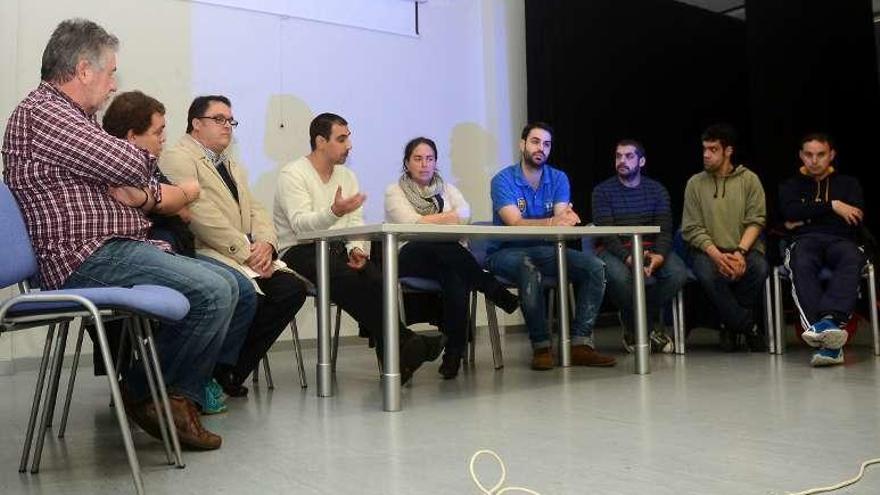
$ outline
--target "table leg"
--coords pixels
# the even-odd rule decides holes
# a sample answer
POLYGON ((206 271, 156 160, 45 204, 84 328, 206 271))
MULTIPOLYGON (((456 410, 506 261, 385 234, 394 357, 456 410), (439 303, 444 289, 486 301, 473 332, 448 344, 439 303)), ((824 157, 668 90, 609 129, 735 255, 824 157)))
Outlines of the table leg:
POLYGON ((559 340, 559 356, 561 366, 566 367, 571 366, 570 325, 569 316, 570 312, 568 295, 569 289, 566 252, 567 247, 565 241, 557 241, 556 246, 556 254, 558 270, 558 288, 557 292, 558 300, 559 340))
POLYGON ((632 244, 633 296, 633 307, 635 319, 635 333, 636 341, 634 374, 646 374, 650 372, 650 350, 648 338, 646 311, 646 306, 642 239, 640 234, 632 234, 632 244))
POLYGON ((400 373, 398 297, 397 291, 398 281, 398 246, 397 235, 393 233, 385 233, 383 241, 383 290, 384 294, 383 303, 384 359, 382 381, 384 410, 391 412, 401 410, 401 377, 400 373))
POLYGON ((329 243, 326 239, 316 241, 316 254, 318 262, 317 282, 318 358, 316 373, 317 393, 318 397, 329 397, 333 395, 333 388, 331 354, 330 319, 330 304, 329 243))

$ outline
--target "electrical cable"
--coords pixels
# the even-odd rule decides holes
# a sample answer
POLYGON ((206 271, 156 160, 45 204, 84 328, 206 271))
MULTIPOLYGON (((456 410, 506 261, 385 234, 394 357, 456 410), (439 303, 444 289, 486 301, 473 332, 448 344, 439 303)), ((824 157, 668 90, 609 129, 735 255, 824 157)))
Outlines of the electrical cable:
POLYGON ((504 464, 500 457, 492 450, 485 449, 475 452, 470 460, 469 468, 471 477, 474 482, 484 495, 500 495, 509 492, 517 491, 532 495, 541 495, 537 492, 524 487, 509 487, 501 488, 506 478, 506 469, 504 464), (474 470, 474 466, 477 459, 484 454, 490 455, 496 459, 501 469, 501 476, 498 482, 492 488, 488 489, 480 482, 474 470))
POLYGON ((826 487, 807 489, 809 490, 793 493, 789 493, 789 495, 811 495, 833 491, 835 491, 858 482, 863 476, 867 466, 880 463, 880 457, 863 462, 860 467, 859 472, 854 478, 847 480, 835 485, 826 487))

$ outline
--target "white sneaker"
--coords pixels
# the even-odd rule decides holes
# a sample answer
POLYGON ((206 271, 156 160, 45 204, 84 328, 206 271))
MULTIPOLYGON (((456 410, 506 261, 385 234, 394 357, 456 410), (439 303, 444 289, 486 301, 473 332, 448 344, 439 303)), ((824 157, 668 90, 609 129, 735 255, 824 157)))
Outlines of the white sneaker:
POLYGON ((822 348, 814 353, 811 360, 811 365, 815 367, 821 367, 837 365, 844 363, 844 353, 842 348, 832 349, 822 348))
POLYGON ((670 337, 665 332, 658 330, 654 330, 649 337, 652 352, 656 352, 670 354, 674 352, 674 343, 670 337))

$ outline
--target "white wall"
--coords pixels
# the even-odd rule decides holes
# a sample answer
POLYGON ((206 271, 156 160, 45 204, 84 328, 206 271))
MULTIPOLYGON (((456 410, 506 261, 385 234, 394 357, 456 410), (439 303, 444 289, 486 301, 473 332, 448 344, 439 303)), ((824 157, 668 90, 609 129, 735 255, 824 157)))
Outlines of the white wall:
MULTIPOLYGON (((5 69, 0 77, 0 132, 15 105, 38 83, 41 52, 53 28, 63 18, 83 17, 95 20, 120 38, 119 90, 141 89, 167 105, 169 146, 184 132, 186 110, 193 95, 219 92, 231 97, 235 117, 242 122, 236 132, 236 149, 248 167, 253 191, 271 212, 277 170, 283 164, 308 152, 308 123, 314 115, 326 111, 338 112, 350 122, 354 147, 349 164, 358 175, 367 194, 366 221, 382 222, 382 190, 398 177, 405 141, 421 134, 432 138, 438 143, 440 173, 460 187, 472 206, 474 219, 490 219, 488 180, 499 167, 514 160, 519 129, 526 119, 524 3, 510 0, 433 0, 420 5, 420 37, 412 37, 178 0, 116 1, 5 0, 0 3, 0 62, 5 69)), ((0 337, 0 374, 11 360, 39 355, 42 340, 31 332, 0 337)), ((297 316, 303 338, 314 338, 314 311, 308 302, 297 316)), ((357 330, 348 320, 343 331, 351 335, 357 330)))

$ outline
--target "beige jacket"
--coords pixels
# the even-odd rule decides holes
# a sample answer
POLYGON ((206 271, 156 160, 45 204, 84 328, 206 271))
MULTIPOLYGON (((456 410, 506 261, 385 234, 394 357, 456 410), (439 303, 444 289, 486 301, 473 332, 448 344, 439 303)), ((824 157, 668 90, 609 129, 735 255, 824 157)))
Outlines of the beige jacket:
POLYGON ((269 214, 251 195, 244 168, 229 153, 228 149, 223 153, 227 159, 226 163, 238 190, 239 201, 236 200, 200 144, 187 133, 175 145, 161 154, 158 166, 173 184, 193 178, 197 180, 201 189, 200 197, 189 205, 192 215, 192 220, 189 226, 195 237, 196 253, 216 259, 243 272, 245 267, 244 262, 250 255, 249 243, 246 237, 249 233, 255 242, 262 241, 270 243, 277 250, 277 238, 269 214))

